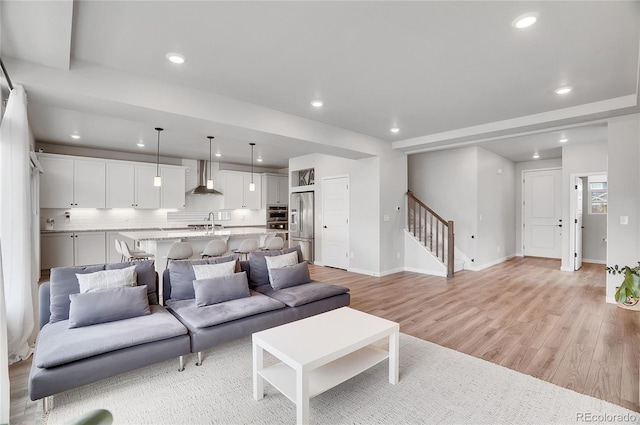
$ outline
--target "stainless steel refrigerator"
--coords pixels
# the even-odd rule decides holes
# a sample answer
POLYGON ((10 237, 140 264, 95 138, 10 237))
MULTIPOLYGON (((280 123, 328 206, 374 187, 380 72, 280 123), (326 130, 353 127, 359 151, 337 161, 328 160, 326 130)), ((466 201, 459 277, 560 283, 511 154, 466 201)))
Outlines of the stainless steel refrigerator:
POLYGON ((289 229, 290 243, 290 247, 301 246, 304 259, 311 263, 314 261, 314 192, 310 191, 306 192, 292 193, 289 206, 290 224, 289 229))

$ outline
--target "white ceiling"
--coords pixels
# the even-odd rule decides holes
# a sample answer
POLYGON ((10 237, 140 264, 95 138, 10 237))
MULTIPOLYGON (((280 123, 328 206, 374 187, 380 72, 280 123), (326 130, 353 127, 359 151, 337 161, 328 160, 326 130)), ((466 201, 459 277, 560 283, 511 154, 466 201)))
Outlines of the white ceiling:
MULTIPOLYGON (((637 111, 640 3, 635 1, 501 2, 387 1, 285 2, 157 1, 1 1, 0 6, 0 51, 14 83, 24 84, 28 94, 30 119, 37 141, 134 152, 155 153, 156 126, 164 127, 161 146, 162 155, 190 158, 208 157, 207 135, 216 136, 215 146, 223 155, 221 162, 246 163, 249 157, 248 141, 256 142, 256 154, 264 157, 264 166, 287 167, 287 158, 318 152, 359 159, 376 153, 370 146, 381 139, 408 153, 489 139, 480 145, 515 161, 531 160, 532 150, 539 150, 542 158, 559 156, 558 133, 508 137, 637 111), (515 17, 529 11, 539 12, 539 22, 527 30, 517 30, 510 25, 515 17), (179 52, 188 58, 184 65, 173 65, 164 58, 167 52, 179 52), (561 98, 553 93, 555 87, 573 85, 573 92, 561 98), (322 98, 325 107, 314 110, 309 101, 322 98), (68 135, 77 132, 83 138, 74 142, 68 135), (144 149, 135 146, 140 139, 147 143, 144 149), (392 126, 401 128, 398 134, 389 133, 392 126)), ((572 133, 569 144, 606 139, 606 129, 601 126, 563 130, 572 133)))

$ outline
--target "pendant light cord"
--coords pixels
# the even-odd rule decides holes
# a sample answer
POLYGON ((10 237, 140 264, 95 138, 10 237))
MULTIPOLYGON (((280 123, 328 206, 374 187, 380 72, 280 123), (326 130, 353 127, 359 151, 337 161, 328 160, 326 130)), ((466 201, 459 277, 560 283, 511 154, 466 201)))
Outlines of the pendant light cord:
POLYGON ((209 174, 208 178, 211 179, 212 179, 211 163, 212 159, 212 138, 213 140, 214 136, 207 136, 207 139, 208 137, 210 143, 209 158, 209 174))
POLYGON ((251 181, 253 184, 253 163, 254 149, 255 143, 250 143, 251 147, 251 181))
POLYGON ((163 131, 163 128, 158 128, 160 127, 154 129, 158 132, 157 139, 157 169, 156 176, 159 176, 159 152, 160 136, 160 132, 163 131))

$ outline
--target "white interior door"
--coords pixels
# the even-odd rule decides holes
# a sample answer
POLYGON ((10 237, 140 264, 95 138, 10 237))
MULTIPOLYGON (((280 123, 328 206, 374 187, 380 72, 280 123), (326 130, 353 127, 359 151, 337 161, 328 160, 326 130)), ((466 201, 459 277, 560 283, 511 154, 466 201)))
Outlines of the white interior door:
POLYGON ((347 269, 349 264, 349 182, 348 177, 340 177, 336 178, 323 178, 322 194, 322 215, 323 219, 322 240, 322 260, 324 265, 343 269, 347 269))
POLYGON ((583 223, 583 180, 579 177, 575 177, 574 194, 576 204, 575 204, 574 233, 574 270, 578 270, 582 267, 583 245, 583 229, 582 231, 583 223))
POLYGON ((556 170, 529 171, 524 173, 524 203, 523 208, 524 212, 523 229, 523 255, 551 258, 561 258, 561 241, 563 226, 561 215, 562 209, 561 170, 556 170))

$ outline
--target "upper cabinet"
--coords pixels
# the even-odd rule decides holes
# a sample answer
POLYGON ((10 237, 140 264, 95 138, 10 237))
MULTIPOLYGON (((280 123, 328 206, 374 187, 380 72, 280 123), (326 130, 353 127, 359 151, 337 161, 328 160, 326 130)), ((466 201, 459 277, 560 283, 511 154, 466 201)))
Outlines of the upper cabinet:
POLYGON ((44 174, 40 180, 40 208, 105 208, 106 204, 106 169, 104 160, 85 158, 76 158, 63 156, 40 154, 38 158, 44 170, 44 174))
POLYGON ((289 189, 288 176, 265 175, 265 197, 267 205, 277 204, 284 205, 288 205, 289 189))
POLYGON ((185 174, 186 172, 184 167, 168 166, 160 166, 162 179, 161 194, 161 208, 185 208, 186 204, 185 189, 185 174))
POLYGON ((156 172, 156 164, 74 157, 49 154, 39 154, 39 159, 45 171, 41 179, 40 208, 67 208, 71 207, 100 208, 137 208, 142 209, 185 208, 185 187, 186 167, 161 164, 162 187, 154 187, 153 182, 156 172))
POLYGON ((223 192, 224 196, 224 209, 228 210, 233 209, 262 209, 262 199, 261 195, 262 189, 262 180, 261 175, 253 174, 253 180, 255 184, 255 190, 250 192, 249 187, 252 177, 250 173, 240 172, 227 171, 223 172, 224 178, 223 192))

